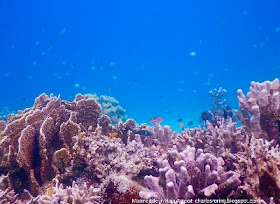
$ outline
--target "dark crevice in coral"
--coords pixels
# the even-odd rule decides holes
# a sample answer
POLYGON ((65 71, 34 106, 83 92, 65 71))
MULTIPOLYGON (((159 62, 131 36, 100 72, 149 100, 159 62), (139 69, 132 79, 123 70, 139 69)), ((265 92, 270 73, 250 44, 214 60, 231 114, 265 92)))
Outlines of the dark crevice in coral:
POLYGON ((223 158, 225 162, 226 171, 231 171, 229 170, 234 171, 236 170, 236 166, 234 164, 235 161, 227 158, 223 158))
POLYGON ((278 143, 280 146, 280 116, 277 121, 278 127, 278 143))
POLYGON ((33 158, 32 169, 34 169, 34 174, 36 179, 40 186, 44 183, 43 182, 41 178, 41 158, 39 152, 40 152, 39 149, 40 151, 39 144, 39 135, 36 133, 34 141, 34 148, 32 152, 33 154, 33 158))
POLYGON ((8 171, 9 171, 8 168, 1 166, 0 167, 0 175, 5 174, 3 175, 7 175, 8 171))
MULTIPOLYGON (((280 199, 280 190, 275 181, 271 176, 266 173, 264 173, 264 174, 260 179, 260 186, 259 184, 260 191, 262 195, 260 196, 263 198, 267 198, 266 202, 267 201, 268 202, 270 197, 273 197, 275 201, 277 201, 280 199)), ((279 202, 275 202, 277 203, 279 202)))
MULTIPOLYGON (((85 160, 81 158, 78 157, 74 159, 73 164, 72 170, 70 175, 67 175, 61 178, 61 183, 65 184, 67 186, 71 186, 73 181, 78 179, 79 178, 83 177, 83 176, 85 173, 85 169, 87 168, 87 164, 85 160)), ((92 179, 96 179, 94 175, 90 174, 86 175, 92 179)))
POLYGON ((133 177, 132 179, 143 185, 144 185, 144 177, 148 175, 154 176, 155 177, 159 177, 159 167, 157 163, 155 161, 153 165, 153 166, 149 168, 145 168, 141 169, 139 173, 138 172, 137 176, 133 177))
POLYGON ((231 196, 230 197, 230 198, 235 199, 252 199, 252 197, 248 196, 245 191, 242 191, 238 190, 231 196))
POLYGON ((266 115, 261 115, 260 120, 261 130, 262 128, 263 132, 262 138, 263 138, 269 141, 273 140, 276 141, 272 144, 276 145, 278 143, 279 137, 279 121, 276 116, 275 113, 269 113, 266 115))
POLYGON ((24 189, 28 189, 29 185, 28 176, 28 172, 24 169, 19 167, 19 166, 15 166, 11 168, 13 170, 9 171, 9 177, 11 181, 13 189, 14 189, 15 193, 22 193, 24 189))
POLYGON ((52 147, 52 149, 56 150, 62 148, 63 144, 62 142, 59 138, 59 130, 55 135, 51 141, 52 147))
POLYGON ((127 145, 128 139, 128 134, 125 132, 122 137, 121 139, 124 144, 127 145))

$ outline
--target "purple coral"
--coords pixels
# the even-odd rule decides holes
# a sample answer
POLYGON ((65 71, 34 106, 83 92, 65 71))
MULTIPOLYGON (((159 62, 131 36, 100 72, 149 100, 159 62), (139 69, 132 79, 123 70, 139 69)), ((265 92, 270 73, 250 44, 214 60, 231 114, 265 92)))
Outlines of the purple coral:
MULTIPOLYGON (((279 93, 280 87, 278 79, 271 82, 257 83, 253 82, 247 97, 239 90, 239 100, 241 112, 239 116, 243 126, 238 128, 231 118, 226 121, 222 119, 215 124, 207 123, 205 128, 186 129, 179 134, 171 130, 169 126, 161 126, 151 127, 145 124, 137 125, 136 121, 131 119, 117 124, 112 124, 112 118, 101 113, 101 106, 97 101, 89 97, 78 94, 73 102, 63 101, 60 97, 48 96, 44 93, 36 99, 33 107, 9 116, 8 121, 0 121, 0 166, 2 177, 0 195, 0 202, 21 202, 20 198, 27 193, 31 199, 22 202, 36 203, 39 199, 41 203, 73 202, 98 203, 103 201, 119 203, 130 203, 132 199, 141 198, 243 198, 264 199, 260 202, 279 203, 280 187, 280 149, 276 142, 279 134, 279 93), (142 135, 140 130, 148 131, 150 136, 142 135), (57 178, 55 187, 52 180, 57 178)), ((217 90, 217 95, 223 91, 217 90)))
POLYGON ((179 152, 174 145, 173 150, 169 150, 167 155, 163 155, 161 159, 158 162, 160 167, 159 171, 160 177, 148 176, 145 177, 146 185, 150 190, 149 192, 141 191, 140 196, 145 199, 154 198, 162 199, 166 198, 173 199, 194 198, 203 197, 210 198, 229 195, 241 182, 238 174, 232 171, 225 171, 223 166, 225 161, 220 157, 216 157, 209 153, 204 153, 202 149, 197 149, 193 147, 187 146, 183 152, 179 152))
POLYGON ((253 136, 257 138, 261 137, 270 140, 274 140, 274 145, 278 143, 279 139, 279 131, 280 97, 279 93, 280 91, 279 79, 275 79, 273 82, 266 81, 262 83, 252 82, 251 85, 250 90, 247 94, 247 98, 243 93, 240 88, 237 92, 238 94, 239 106, 242 113, 237 112, 237 115, 247 131, 253 136))

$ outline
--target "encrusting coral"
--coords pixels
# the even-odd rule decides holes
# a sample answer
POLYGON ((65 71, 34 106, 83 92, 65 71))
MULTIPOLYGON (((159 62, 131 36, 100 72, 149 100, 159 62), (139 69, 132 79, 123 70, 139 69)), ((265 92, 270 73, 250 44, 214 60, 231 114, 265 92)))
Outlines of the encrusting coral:
MULTIPOLYGON (((33 107, 20 111, 16 114, 10 114, 7 121, 0 121, 0 203, 131 203, 133 199, 189 199, 204 198, 259 199, 260 203, 280 203, 280 175, 279 120, 280 90, 279 79, 272 82, 257 83, 253 82, 247 97, 238 89, 238 97, 241 113, 236 112, 243 125, 238 128, 232 118, 222 119, 214 123, 206 122, 203 128, 186 129, 180 133, 175 132, 168 126, 159 126, 151 127, 146 124, 137 124, 135 120, 115 117, 103 110, 104 106, 90 96, 78 94, 73 102, 64 101, 57 97, 43 94, 36 98, 33 107)), ((224 92, 218 89, 216 95, 224 92)))

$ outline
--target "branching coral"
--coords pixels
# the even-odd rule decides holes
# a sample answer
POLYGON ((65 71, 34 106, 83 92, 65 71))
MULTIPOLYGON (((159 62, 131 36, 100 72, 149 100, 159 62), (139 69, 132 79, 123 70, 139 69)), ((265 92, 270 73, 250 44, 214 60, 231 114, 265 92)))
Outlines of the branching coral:
POLYGON ((87 187, 89 186, 85 183, 80 186, 74 182, 73 181, 72 186, 69 186, 65 188, 64 189, 63 184, 59 184, 58 180, 56 183, 55 187, 51 187, 51 189, 47 189, 48 191, 46 195, 41 195, 39 196, 35 199, 33 199, 33 202, 37 201, 38 203, 45 204, 57 204, 61 203, 92 204, 97 204, 102 203, 102 199, 99 194, 100 190, 99 188, 94 188, 93 186, 87 187))
POLYGON ((221 108, 219 107, 223 107, 224 108, 226 101, 226 99, 223 99, 224 94, 228 92, 227 91, 221 87, 219 87, 219 89, 214 88, 213 90, 209 91, 209 93, 213 99, 214 103, 214 109, 216 110, 221 108))
POLYGON ((238 158, 238 162, 235 164, 237 168, 236 171, 240 173, 243 183, 238 188, 238 192, 242 195, 251 198, 258 199, 262 199, 269 203, 270 198, 273 197, 275 201, 279 203, 280 201, 280 151, 279 146, 274 147, 270 144, 273 143, 262 139, 257 139, 253 137, 250 140, 249 137, 244 145, 246 150, 237 154, 238 158))
POLYGON ((15 192, 14 191, 10 189, 5 189, 7 190, 0 190, 0 203, 16 203, 17 200, 17 196, 19 195, 15 194, 15 192))
POLYGON ((215 198, 224 197, 234 192, 234 191, 241 182, 238 174, 232 171, 224 171, 224 162, 222 158, 218 158, 209 153, 204 153, 202 149, 196 149, 193 147, 187 146, 183 152, 178 152, 175 145, 173 150, 168 151, 168 155, 164 155, 158 162, 160 167, 159 171, 160 175, 159 177, 150 176, 146 176, 145 179, 147 186, 151 191, 147 192, 141 191, 140 196, 145 199, 154 198, 163 199, 167 198, 171 199, 186 198, 215 198))
MULTIPOLYGON (((262 199, 261 203, 280 203, 280 150, 277 144, 279 137, 279 95, 280 87, 278 79, 272 82, 257 83, 253 82, 247 97, 239 90, 239 103, 242 113, 238 115, 244 126, 238 128, 231 118, 226 121, 222 119, 215 124, 207 123, 204 128, 187 129, 179 133, 173 132, 169 126, 161 126, 151 127, 146 124, 138 125, 135 120, 129 119, 125 122, 105 112, 97 101, 89 96, 85 96, 78 94, 73 102, 64 101, 57 97, 41 94, 35 101, 33 107, 20 111, 16 114, 10 114, 7 121, 0 121, 0 202, 23 203, 96 203, 108 202, 115 203, 130 203, 132 199, 141 198, 179 199, 192 198, 243 198, 262 199)), ((224 93, 221 88, 211 95, 218 98, 224 93)), ((111 101, 113 106, 118 106, 111 97, 105 104, 111 101)), ((114 115, 125 114, 114 111, 114 115)), ((112 107, 105 105, 108 110, 112 107)))
POLYGON ((236 123, 235 123, 230 119, 226 124, 223 120, 219 121, 217 127, 210 123, 207 123, 207 128, 202 129, 200 128, 191 129, 187 129, 177 136, 175 143, 178 149, 182 152, 186 145, 194 146, 194 147, 203 149, 205 153, 206 152, 214 153, 215 155, 219 156, 228 150, 232 154, 236 153, 243 150, 242 142, 245 142, 247 133, 240 127, 236 127, 236 123))
POLYGON ((279 96, 280 88, 279 81, 280 80, 276 79, 271 82, 267 81, 262 83, 252 82, 251 85, 250 90, 247 94, 247 98, 239 88, 238 93, 239 106, 242 113, 237 112, 237 115, 244 126, 248 132, 250 132, 252 136, 258 138, 262 137, 268 140, 274 140, 273 144, 276 145, 279 141, 279 137, 280 119, 279 121, 280 113, 280 94, 279 96))

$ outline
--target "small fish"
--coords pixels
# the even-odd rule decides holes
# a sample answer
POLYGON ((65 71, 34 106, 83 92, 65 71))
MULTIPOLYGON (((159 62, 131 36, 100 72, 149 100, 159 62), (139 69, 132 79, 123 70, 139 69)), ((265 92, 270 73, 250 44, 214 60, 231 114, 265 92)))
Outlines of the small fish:
POLYGON ((152 136, 153 134, 147 130, 141 129, 143 130, 139 130, 134 133, 137 134, 144 136, 152 136))
POLYGON ((185 127, 184 126, 184 123, 180 123, 179 126, 181 128, 185 127))
POLYGON ((193 121, 189 121, 187 124, 188 126, 192 126, 193 125, 193 121))
POLYGON ((112 137, 114 137, 118 136, 118 132, 114 132, 110 133, 111 138, 112 137))
POLYGON ((164 119, 160 116, 156 117, 154 117, 150 120, 150 124, 155 125, 160 124, 164 119))
POLYGON ((175 160, 176 161, 180 161, 180 160, 176 155, 175 160))
POLYGON ((180 122, 183 121, 183 118, 180 118, 176 121, 180 122))

